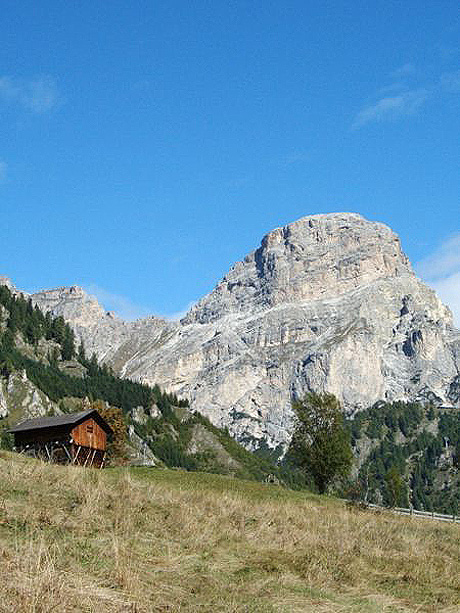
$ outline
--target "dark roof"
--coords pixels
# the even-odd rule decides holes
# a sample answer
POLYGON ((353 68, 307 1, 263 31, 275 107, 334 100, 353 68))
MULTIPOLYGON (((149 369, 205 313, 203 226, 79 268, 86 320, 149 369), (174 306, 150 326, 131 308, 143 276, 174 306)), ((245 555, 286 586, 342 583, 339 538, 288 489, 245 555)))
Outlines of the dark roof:
POLYGON ((102 417, 96 409, 90 409, 82 412, 52 416, 48 416, 31 419, 26 420, 8 430, 12 433, 66 425, 76 425, 78 422, 83 421, 88 417, 93 414, 96 419, 107 433, 112 433, 112 429, 102 417))

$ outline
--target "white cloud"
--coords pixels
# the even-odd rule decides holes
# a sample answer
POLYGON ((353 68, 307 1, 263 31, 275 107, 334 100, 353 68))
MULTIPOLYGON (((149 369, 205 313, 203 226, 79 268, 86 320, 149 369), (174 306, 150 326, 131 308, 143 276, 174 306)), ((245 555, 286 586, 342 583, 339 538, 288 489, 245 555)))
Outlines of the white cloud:
POLYGON ((137 319, 151 316, 152 314, 151 310, 144 306, 138 305, 134 303, 129 299, 121 295, 110 292, 95 284, 91 284, 85 287, 85 291, 95 296, 107 311, 113 311, 120 317, 125 320, 131 321, 137 319))
POLYGON ((416 269, 419 275, 436 291, 443 302, 449 306, 453 313, 455 325, 460 328, 460 232, 445 240, 443 244, 432 254, 417 264, 416 269))
POLYGON ((418 263, 417 268, 421 275, 425 278, 433 280, 440 280, 460 270, 460 233, 456 233, 447 239, 437 248, 435 252, 418 263))
POLYGON ((411 115, 418 111, 430 96, 439 99, 449 94, 460 94, 460 71, 457 66, 454 70, 443 72, 438 69, 438 75, 433 77, 427 82, 423 82, 423 87, 415 88, 413 84, 409 85, 410 81, 418 80, 422 85, 422 79, 427 76, 423 71, 418 69, 411 63, 407 63, 394 70, 390 75, 390 82, 378 89, 375 95, 375 102, 364 107, 357 114, 352 124, 353 129, 359 128, 373 122, 388 121, 411 115))
POLYGON ((172 321, 177 321, 184 317, 194 302, 190 302, 185 308, 179 311, 168 314, 159 314, 155 312, 151 308, 141 305, 136 304, 129 299, 121 295, 106 290, 93 283, 88 285, 84 288, 87 292, 95 296, 107 311, 112 311, 123 320, 129 321, 133 321, 137 319, 152 317, 156 317, 172 321))
POLYGON ((416 74, 417 70, 413 63, 408 62, 399 67, 390 74, 394 78, 400 78, 409 77, 416 74))
POLYGON ((27 79, 18 79, 7 76, 0 77, 0 98, 5 102, 12 104, 17 104, 30 111, 37 114, 43 114, 55 107, 59 100, 57 87, 52 77, 45 75, 26 80, 27 79))
POLYGON ((162 316, 164 318, 170 321, 178 321, 182 319, 196 303, 196 301, 190 301, 185 307, 185 308, 175 312, 162 316))
POLYGON ((2 183, 6 181, 7 177, 7 165, 5 162, 1 161, 0 162, 0 183, 2 183))
POLYGON ((457 328, 460 328, 460 272, 458 272, 438 281, 429 283, 430 286, 436 291, 443 303, 447 304, 451 310, 454 318, 454 323, 457 328))
POLYGON ((278 161, 278 165, 285 168, 307 160, 308 158, 307 154, 302 152, 294 152, 281 157, 280 157, 278 161))
POLYGON ((381 97, 377 102, 366 107, 358 113, 353 124, 353 128, 358 128, 374 121, 380 121, 391 120, 403 116, 407 116, 414 113, 421 107, 428 97, 429 91, 424 88, 408 91, 392 96, 381 97))
POLYGON ((394 94, 392 95, 395 96, 400 93, 402 93, 408 88, 404 83, 400 81, 395 82, 380 88, 377 93, 377 98, 382 98, 386 97, 390 94, 394 94))

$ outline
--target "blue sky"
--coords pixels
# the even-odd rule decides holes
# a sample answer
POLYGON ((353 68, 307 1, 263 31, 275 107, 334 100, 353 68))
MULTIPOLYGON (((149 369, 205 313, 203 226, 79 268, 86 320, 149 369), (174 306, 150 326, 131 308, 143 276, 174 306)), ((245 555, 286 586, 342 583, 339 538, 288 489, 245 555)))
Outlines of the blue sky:
POLYGON ((350 210, 389 224, 400 236, 405 250, 421 275, 436 287, 460 317, 460 15, 458 2, 265 1, 71 2, 6 0, 2 4, 0 60, 0 184, 2 260, 1 271, 25 291, 75 284, 92 289, 107 307, 129 317, 153 313, 173 316, 210 290, 231 265, 257 246, 265 232, 308 214, 350 210))

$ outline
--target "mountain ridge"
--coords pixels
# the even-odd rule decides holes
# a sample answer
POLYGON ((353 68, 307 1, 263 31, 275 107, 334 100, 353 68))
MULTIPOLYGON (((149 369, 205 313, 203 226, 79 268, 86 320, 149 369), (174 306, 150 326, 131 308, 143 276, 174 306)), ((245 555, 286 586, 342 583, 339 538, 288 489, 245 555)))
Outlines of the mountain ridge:
POLYGON ((443 305, 435 293, 416 277, 395 233, 383 223, 369 221, 354 212, 308 216, 265 234, 259 247, 235 264, 210 293, 193 306, 179 323, 152 318, 126 322, 110 314, 77 287, 33 293, 32 300, 42 308, 64 316, 84 342, 88 353, 94 353, 121 375, 147 383, 155 383, 183 397, 218 426, 226 426, 235 437, 253 449, 265 441, 272 447, 288 444, 292 424, 291 399, 311 391, 336 393, 349 413, 380 401, 406 400, 459 406, 460 334, 453 326, 450 310, 443 305))

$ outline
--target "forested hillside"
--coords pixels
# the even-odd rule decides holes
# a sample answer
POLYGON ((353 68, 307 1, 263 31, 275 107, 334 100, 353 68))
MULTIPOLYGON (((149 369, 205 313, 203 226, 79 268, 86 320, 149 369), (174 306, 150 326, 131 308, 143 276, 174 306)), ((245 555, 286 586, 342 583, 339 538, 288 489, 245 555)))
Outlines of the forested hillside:
MULTIPOLYGON (((278 469, 268 460, 256 457, 232 439, 226 431, 215 427, 197 412, 190 412, 187 401, 162 391, 158 386, 149 386, 115 376, 108 366, 99 365, 95 355, 87 357, 82 343, 77 349, 73 331, 62 317, 53 317, 49 312, 45 314, 29 300, 2 285, 0 289, 0 373, 4 388, 8 390, 12 382, 19 379, 43 393, 50 402, 47 406, 47 412, 63 412, 80 409, 83 403, 100 401, 123 412, 123 418, 132 444, 137 446, 138 459, 150 459, 151 463, 182 467, 189 469, 234 474, 251 479, 262 479, 278 469)), ((5 431, 9 426, 30 415, 30 406, 23 400, 20 408, 17 403, 0 413, 0 432, 3 446, 10 446, 11 442, 5 431)))
MULTIPOLYGON (((282 449, 272 450, 262 445, 256 454, 249 452, 233 439, 226 430, 217 428, 197 411, 190 411, 187 401, 144 384, 115 376, 109 367, 99 364, 95 356, 87 356, 83 344, 76 345, 73 331, 63 318, 45 314, 29 300, 5 286, 0 286, 0 442, 5 448, 12 444, 5 430, 25 417, 78 410, 86 403, 99 402, 102 410, 117 409, 122 413, 123 427, 128 434, 128 452, 123 460, 153 465, 159 465, 235 475, 246 478, 262 480, 272 473, 288 485, 296 487, 312 487, 312 479, 296 467, 289 453, 280 463, 282 449)), ((372 407, 356 414, 348 423, 355 461, 349 484, 343 491, 345 495, 385 505, 413 506, 418 509, 457 513, 460 490, 458 471, 460 460, 460 414, 454 409, 449 410, 398 402, 390 404, 379 402, 372 407)))
POLYGON ((408 507, 412 504, 415 509, 458 514, 459 506, 460 419, 458 410, 423 407, 417 404, 399 402, 388 404, 381 402, 368 409, 357 414, 349 423, 356 464, 355 495, 371 502, 408 507))

